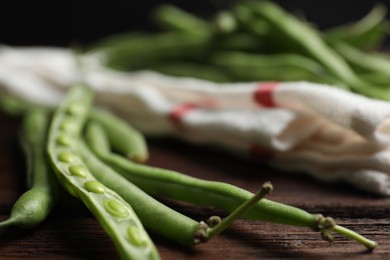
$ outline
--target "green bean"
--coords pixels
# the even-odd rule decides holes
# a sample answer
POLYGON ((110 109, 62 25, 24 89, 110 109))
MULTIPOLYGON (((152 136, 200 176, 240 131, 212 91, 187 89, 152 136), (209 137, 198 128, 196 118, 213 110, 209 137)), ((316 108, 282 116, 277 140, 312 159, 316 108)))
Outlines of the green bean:
POLYGON ((86 51, 91 53, 98 52, 103 49, 108 48, 112 46, 122 45, 123 42, 129 42, 136 41, 140 39, 145 39, 145 38, 150 36, 150 33, 142 32, 135 32, 131 32, 111 35, 101 39, 87 46, 86 51))
POLYGON ((353 45, 357 48, 367 50, 371 50, 378 47, 380 43, 384 40, 385 36, 388 32, 388 25, 385 20, 387 11, 385 5, 381 4, 376 4, 370 12, 358 22, 345 24, 328 30, 322 33, 322 37, 326 43, 333 44, 343 42, 353 45))
POLYGON ((311 59, 298 54, 252 54, 241 52, 234 52, 217 52, 210 57, 210 63, 217 66, 224 68, 230 73, 242 80, 250 81, 271 80, 288 81, 305 80, 317 82, 336 84, 341 87, 344 85, 338 79, 329 74, 327 70, 319 63, 311 59))
POLYGON ((232 11, 233 14, 236 18, 240 31, 242 31, 262 37, 262 39, 266 40, 266 39, 270 33, 271 28, 267 21, 257 16, 250 8, 245 8, 243 5, 239 4, 233 8, 232 11))
POLYGON ((120 256, 124 259, 159 259, 158 253, 153 243, 144 229, 141 222, 128 203, 115 192, 96 180, 80 157, 77 144, 92 101, 92 91, 86 87, 81 85, 76 85, 69 90, 63 102, 56 110, 50 126, 47 150, 51 164, 60 182, 67 191, 72 195, 81 199, 111 237, 117 249, 120 256))
MULTIPOLYGON (((91 148, 96 155, 127 179, 152 196, 162 196, 177 200, 184 201, 204 206, 213 206, 229 212, 233 212, 244 202, 253 197, 253 194, 247 191, 226 183, 204 180, 189 176, 173 171, 134 163, 119 156, 111 153, 105 144, 101 144, 98 140, 104 140, 104 133, 100 132, 95 133, 102 135, 93 139, 96 141, 88 140, 91 148)), ((376 242, 367 239, 352 231, 344 232, 345 230, 336 225, 331 218, 325 218, 321 215, 315 214, 311 214, 301 209, 272 201, 267 199, 263 199, 257 203, 244 215, 246 218, 290 225, 308 227, 320 231, 324 238, 328 240, 332 239, 331 231, 335 231, 359 242, 371 249, 376 247, 376 242)))
POLYGON ((24 117, 21 134, 21 144, 27 159, 27 182, 29 190, 22 194, 15 203, 11 211, 10 217, 6 220, 0 223, 0 227, 15 226, 23 228, 32 228, 43 222, 47 217, 55 205, 58 199, 58 194, 59 188, 54 176, 51 172, 46 160, 45 145, 49 116, 46 111, 39 109, 34 109, 27 112, 24 117))
POLYGON ((267 1, 262 1, 254 3, 249 3, 238 8, 243 8, 250 12, 258 16, 260 20, 265 20, 270 28, 267 37, 273 45, 275 49, 286 52, 294 52, 304 54, 318 62, 326 68, 331 73, 336 77, 344 82, 354 91, 370 97, 387 100, 390 99, 390 91, 378 88, 374 88, 359 78, 349 66, 334 50, 324 43, 318 33, 302 23, 297 19, 283 10, 274 3, 267 1))
POLYGON ((131 126, 126 122, 119 118, 109 112, 101 110, 96 109, 92 109, 89 114, 89 117, 98 122, 103 126, 106 132, 110 142, 112 148, 116 151, 127 157, 131 160, 138 162, 145 162, 148 158, 148 151, 146 141, 143 135, 136 129, 131 126))
POLYGON ((373 85, 386 87, 387 89, 390 85, 390 73, 374 72, 367 72, 365 73, 360 73, 359 75, 364 81, 372 83, 373 85))
POLYGON ((152 20, 159 26, 165 29, 182 32, 188 33, 201 34, 211 34, 211 26, 207 22, 202 19, 175 6, 168 4, 163 4, 155 8, 152 13, 152 20))
POLYGON ((209 36, 188 34, 189 33, 166 32, 133 39, 126 41, 120 41, 116 44, 112 44, 99 50, 105 54, 105 63, 108 67, 120 70, 132 70, 146 67, 166 59, 180 59, 201 56, 207 51, 210 38, 209 36))
POLYGON ((386 74, 390 74, 390 60, 378 55, 375 55, 375 53, 370 53, 362 51, 348 44, 341 42, 333 45, 334 49, 338 51, 338 52, 356 71, 361 72, 376 72, 386 74))
POLYGON ((248 33, 242 32, 234 32, 236 33, 223 34, 215 36, 212 43, 213 47, 213 51, 245 51, 251 53, 260 53, 266 51, 264 44, 261 38, 256 35, 248 33))
MULTIPOLYGON (((132 163, 125 163, 121 157, 113 154, 109 155, 104 155, 99 151, 93 150, 104 161, 115 169, 125 177, 146 192, 154 196, 165 196, 173 199, 185 201, 204 206, 214 206, 227 211, 231 211, 236 208, 239 204, 251 197, 251 193, 234 186, 224 183, 207 181, 187 176, 174 171, 132 163)), ((247 218, 300 226, 316 227, 318 217, 288 206, 282 207, 279 203, 263 200, 244 216, 247 218), (294 211, 294 214, 290 215, 285 213, 294 211)))
POLYGON ((0 109, 9 115, 11 115, 17 117, 23 116, 26 112, 32 109, 36 109, 40 108, 40 106, 24 101, 23 101, 19 98, 7 93, 2 93, 0 96, 0 109))
POLYGON ((22 115, 24 111, 24 107, 22 106, 23 107, 20 106, 21 102, 16 98, 13 97, 13 96, 6 94, 1 94, 0 97, 0 110, 3 111, 8 114, 14 116, 20 116, 22 115))

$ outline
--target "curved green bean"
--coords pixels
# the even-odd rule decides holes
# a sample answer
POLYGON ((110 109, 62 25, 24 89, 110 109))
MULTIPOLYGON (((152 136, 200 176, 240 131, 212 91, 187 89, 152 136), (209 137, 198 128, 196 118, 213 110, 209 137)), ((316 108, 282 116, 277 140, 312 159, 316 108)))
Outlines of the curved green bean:
POLYGON ((226 52, 217 52, 210 57, 210 63, 216 66, 226 69, 229 74, 232 74, 241 80, 252 81, 277 80, 278 81, 292 81, 305 80, 309 81, 334 84, 343 88, 344 85, 341 81, 329 74, 327 70, 319 63, 311 59, 301 55, 292 53, 280 54, 254 54, 230 51, 230 52, 224 51, 226 52))
POLYGON ((374 72, 368 72, 364 73, 360 73, 360 77, 367 82, 369 82, 377 86, 382 86, 386 88, 389 88, 390 86, 390 73, 374 72))
POLYGON ((211 26, 204 20, 173 5, 167 4, 162 4, 154 9, 151 16, 156 25, 169 30, 183 32, 187 33, 202 34, 211 34, 211 26))
POLYGON ((117 117, 109 112, 97 109, 92 109, 89 114, 89 117, 98 122, 103 126, 107 135, 112 148, 116 151, 127 157, 131 160, 138 162, 145 162, 149 157, 146 141, 143 135, 136 129, 131 126, 126 122, 117 117))
MULTIPOLYGON (((105 47, 100 48, 105 57, 105 65, 111 68, 125 71, 137 69, 142 69, 156 63, 169 59, 182 59, 190 57, 194 57, 203 56, 206 51, 207 51, 210 39, 209 35, 195 35, 186 33, 174 32, 165 32, 167 33, 162 33, 139 37, 128 40, 119 41, 115 44, 111 44, 105 47)), ((119 35, 118 37, 123 37, 119 35)))
POLYGON ((388 28, 389 26, 386 22, 386 17, 387 9, 385 5, 381 4, 376 4, 368 14, 360 20, 354 23, 350 23, 346 24, 336 27, 330 29, 322 33, 322 37, 326 43, 333 44, 343 42, 353 45, 357 48, 367 50, 371 50, 378 47, 388 33, 388 28))
MULTIPOLYGON (((124 158, 111 153, 108 144, 101 140, 105 140, 104 132, 94 130, 94 136, 87 139, 88 144, 95 154, 119 173, 146 192, 154 196, 166 196, 175 199, 189 202, 200 205, 209 206, 216 206, 220 208, 231 212, 238 207, 241 203, 250 198, 253 194, 232 185, 224 183, 203 180, 192 177, 173 171, 130 162, 126 163, 124 158)), ((254 207, 251 211, 246 214, 247 218, 264 220, 294 225, 295 224, 315 228, 317 224, 317 217, 300 210, 293 216, 284 216, 282 214, 296 209, 288 206, 286 208, 280 207, 278 203, 270 202, 266 200, 262 200, 260 204, 254 207), (273 211, 277 208, 277 212, 273 211)))
POLYGON ((2 93, 0 96, 0 109, 9 115, 15 116, 18 117, 23 116, 26 112, 26 111, 38 109, 44 108, 40 106, 35 104, 32 104, 26 101, 23 101, 19 98, 7 93, 2 93))
POLYGON ((386 74, 390 75, 390 60, 374 53, 370 53, 362 51, 355 47, 346 43, 341 43, 341 42, 333 45, 334 49, 350 64, 350 66, 360 73, 370 72, 374 72, 386 74))
MULTIPOLYGON (((204 180, 189 176, 173 171, 134 163, 119 156, 111 153, 105 144, 101 144, 98 140, 104 140, 104 132, 100 131, 95 133, 101 136, 95 136, 94 140, 88 140, 94 153, 100 158, 128 180, 132 182, 146 192, 153 196, 161 196, 205 206, 213 206, 226 211, 231 212, 235 211, 239 206, 253 197, 253 194, 247 191, 226 183, 204 180)), ((321 215, 317 214, 311 214, 301 209, 272 201, 267 199, 263 199, 250 208, 248 212, 244 215, 246 218, 290 225, 307 227, 316 230, 320 231, 324 238, 328 240, 332 240, 331 231, 339 232, 344 235, 361 243, 370 249, 376 248, 376 242, 367 239, 352 231, 342 232, 346 230, 340 227, 330 218, 325 218, 321 215)))
POLYGON ((51 164, 60 182, 69 193, 78 198, 80 198, 97 219, 112 239, 120 255, 124 259, 159 259, 158 253, 153 243, 136 215, 129 204, 115 192, 96 180, 81 158, 78 149, 77 143, 83 126, 88 114, 88 111, 92 101, 92 91, 83 85, 78 85, 71 88, 68 92, 63 102, 56 110, 50 126, 47 150, 51 164))
POLYGON ((29 190, 22 194, 15 203, 11 211, 10 217, 6 220, 0 223, 0 227, 15 226, 23 228, 32 228, 43 222, 57 203, 59 187, 58 183, 51 171, 46 160, 45 144, 46 140, 46 135, 49 122, 49 116, 47 111, 39 109, 28 110, 24 117, 21 134, 21 144, 27 159, 27 182, 29 190))
POLYGON ((250 33, 244 32, 235 32, 233 33, 216 35, 213 39, 212 46, 213 50, 218 52, 221 51, 245 51, 249 53, 261 53, 266 52, 265 46, 264 42, 261 37, 250 33))

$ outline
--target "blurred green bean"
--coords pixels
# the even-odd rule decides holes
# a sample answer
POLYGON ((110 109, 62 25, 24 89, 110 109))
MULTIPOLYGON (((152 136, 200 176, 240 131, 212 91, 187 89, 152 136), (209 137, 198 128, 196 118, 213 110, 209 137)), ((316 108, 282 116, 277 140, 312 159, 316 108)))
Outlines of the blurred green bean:
POLYGON ((389 24, 386 20, 387 9, 385 5, 377 3, 367 15, 360 20, 354 23, 350 23, 344 24, 340 26, 332 28, 322 33, 323 39, 328 43, 332 44, 340 42, 345 42, 354 46, 359 49, 370 50, 377 48, 383 41, 386 36, 389 32, 389 24))
POLYGON ((152 12, 151 17, 154 22, 157 26, 167 30, 182 32, 198 34, 208 34, 212 33, 211 26, 209 23, 202 19, 173 5, 169 4, 164 4, 156 7, 152 12))
POLYGON ((19 117, 26 113, 26 111, 34 109, 42 108, 42 107, 23 100, 15 96, 8 93, 1 93, 0 98, 0 110, 4 112, 9 115, 16 116, 14 117, 19 117))
MULTIPOLYGON (((166 59, 180 59, 200 56, 207 51, 210 38, 206 36, 195 35, 184 33, 168 32, 166 33, 161 33, 122 40, 116 41, 113 37, 111 40, 112 44, 101 48, 100 50, 105 54, 105 64, 109 67, 120 70, 132 70, 142 68, 151 64, 155 64, 166 59)), ((120 38, 125 36, 116 36, 120 38)))
POLYGON ((240 80, 252 81, 269 80, 286 80, 290 81, 307 80, 322 83, 336 84, 341 87, 343 87, 341 81, 329 75, 328 71, 319 63, 306 57, 296 54, 291 53, 289 54, 251 54, 240 52, 221 52, 214 55, 210 58, 211 64, 219 66, 226 69, 230 73, 235 76, 240 80))
POLYGON ((306 25, 274 3, 269 1, 262 1, 258 2, 251 2, 241 5, 241 8, 246 8, 248 12, 252 12, 260 18, 258 19, 265 20, 269 26, 269 31, 267 35, 267 41, 273 46, 274 51, 285 52, 291 52, 304 55, 311 58, 319 63, 327 69, 332 74, 346 84, 352 91, 374 98, 390 100, 390 91, 385 89, 372 86, 359 78, 345 60, 334 50, 323 41, 317 31, 306 25))
POLYGON ((376 54, 372 53, 365 52, 353 46, 346 43, 339 42, 339 43, 333 45, 334 49, 349 63, 352 68, 359 72, 366 72, 381 73, 390 75, 390 59, 386 59, 386 58, 376 54))

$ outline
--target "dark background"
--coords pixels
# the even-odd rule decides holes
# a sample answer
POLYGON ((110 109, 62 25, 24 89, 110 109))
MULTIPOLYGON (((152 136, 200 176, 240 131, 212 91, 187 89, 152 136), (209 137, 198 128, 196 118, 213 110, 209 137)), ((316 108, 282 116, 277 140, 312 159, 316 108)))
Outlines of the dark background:
MULTIPOLYGON (((132 1, 109 0, 99 1, 70 0, 66 1, 30 1, 2 0, 0 4, 0 43, 11 45, 44 45, 67 46, 76 43, 89 43, 107 35, 134 30, 149 30, 154 28, 150 21, 149 15, 154 6, 160 3, 171 3, 204 17, 209 16, 219 9, 228 7, 233 1, 213 0, 209 1, 195 0, 158 1, 154 0, 132 1)), ((337 25, 359 19, 369 12, 376 3, 382 2, 390 9, 390 0, 375 1, 371 0, 348 1, 344 0, 331 1, 301 0, 297 1, 289 0, 276 1, 288 10, 298 14, 304 14, 309 21, 318 25, 321 30, 337 25)))

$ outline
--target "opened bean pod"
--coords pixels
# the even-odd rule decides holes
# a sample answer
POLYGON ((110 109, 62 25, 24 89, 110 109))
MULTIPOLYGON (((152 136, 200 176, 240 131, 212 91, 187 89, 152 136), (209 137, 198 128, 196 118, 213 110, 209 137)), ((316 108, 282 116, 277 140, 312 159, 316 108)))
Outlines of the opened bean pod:
POLYGON ((124 200, 114 191, 105 186, 94 178, 82 159, 79 153, 77 144, 82 127, 87 117, 92 98, 92 91, 83 85, 78 85, 71 88, 62 104, 56 110, 50 126, 48 144, 48 153, 51 163, 60 182, 67 191, 74 196, 81 199, 111 237, 120 255, 124 259, 158 259, 159 255, 153 243, 144 229, 140 221, 128 203, 124 200))

